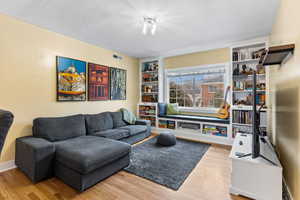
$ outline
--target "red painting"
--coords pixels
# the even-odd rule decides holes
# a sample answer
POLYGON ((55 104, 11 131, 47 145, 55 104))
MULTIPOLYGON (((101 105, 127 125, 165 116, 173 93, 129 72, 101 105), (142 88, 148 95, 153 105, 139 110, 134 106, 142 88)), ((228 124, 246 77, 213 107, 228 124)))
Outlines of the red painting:
POLYGON ((109 100, 109 67, 91 63, 88 63, 88 100, 92 101, 96 101, 109 100))

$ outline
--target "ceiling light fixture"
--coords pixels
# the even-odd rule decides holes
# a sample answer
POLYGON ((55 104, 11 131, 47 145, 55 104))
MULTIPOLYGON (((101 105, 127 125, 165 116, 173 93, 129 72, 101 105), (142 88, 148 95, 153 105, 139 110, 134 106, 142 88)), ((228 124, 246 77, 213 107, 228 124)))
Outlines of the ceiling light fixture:
POLYGON ((148 35, 146 34, 151 33, 151 35, 154 35, 156 31, 157 23, 156 19, 154 18, 148 17, 144 17, 143 32, 144 35, 148 35))

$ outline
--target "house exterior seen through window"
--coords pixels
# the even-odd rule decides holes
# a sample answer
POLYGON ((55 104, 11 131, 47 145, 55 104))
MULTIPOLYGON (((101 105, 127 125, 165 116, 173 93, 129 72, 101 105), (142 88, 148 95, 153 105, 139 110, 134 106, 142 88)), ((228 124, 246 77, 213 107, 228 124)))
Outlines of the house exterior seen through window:
POLYGON ((224 94, 224 77, 225 73, 221 72, 210 73, 200 72, 202 73, 181 74, 170 76, 168 77, 169 91, 169 103, 178 103, 180 107, 193 108, 219 108, 223 102, 224 94))

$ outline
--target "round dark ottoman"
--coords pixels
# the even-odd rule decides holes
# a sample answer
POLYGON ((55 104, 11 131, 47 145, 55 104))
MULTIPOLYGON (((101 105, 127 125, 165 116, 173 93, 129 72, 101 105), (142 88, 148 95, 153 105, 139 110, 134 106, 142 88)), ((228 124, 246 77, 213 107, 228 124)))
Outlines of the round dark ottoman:
POLYGON ((176 144, 176 137, 171 133, 162 133, 158 136, 157 140, 157 144, 159 144, 165 146, 171 146, 176 144))

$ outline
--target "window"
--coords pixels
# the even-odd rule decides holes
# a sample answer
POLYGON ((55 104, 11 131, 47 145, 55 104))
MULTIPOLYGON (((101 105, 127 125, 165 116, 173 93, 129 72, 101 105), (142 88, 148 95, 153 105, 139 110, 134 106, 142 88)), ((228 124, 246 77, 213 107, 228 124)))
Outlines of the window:
POLYGON ((220 67, 206 67, 208 68, 199 67, 191 69, 181 69, 169 70, 166 74, 167 78, 168 90, 168 95, 169 103, 178 103, 180 107, 188 108, 201 109, 207 108, 212 109, 219 108, 223 102, 224 94, 225 72, 225 66, 220 67))

